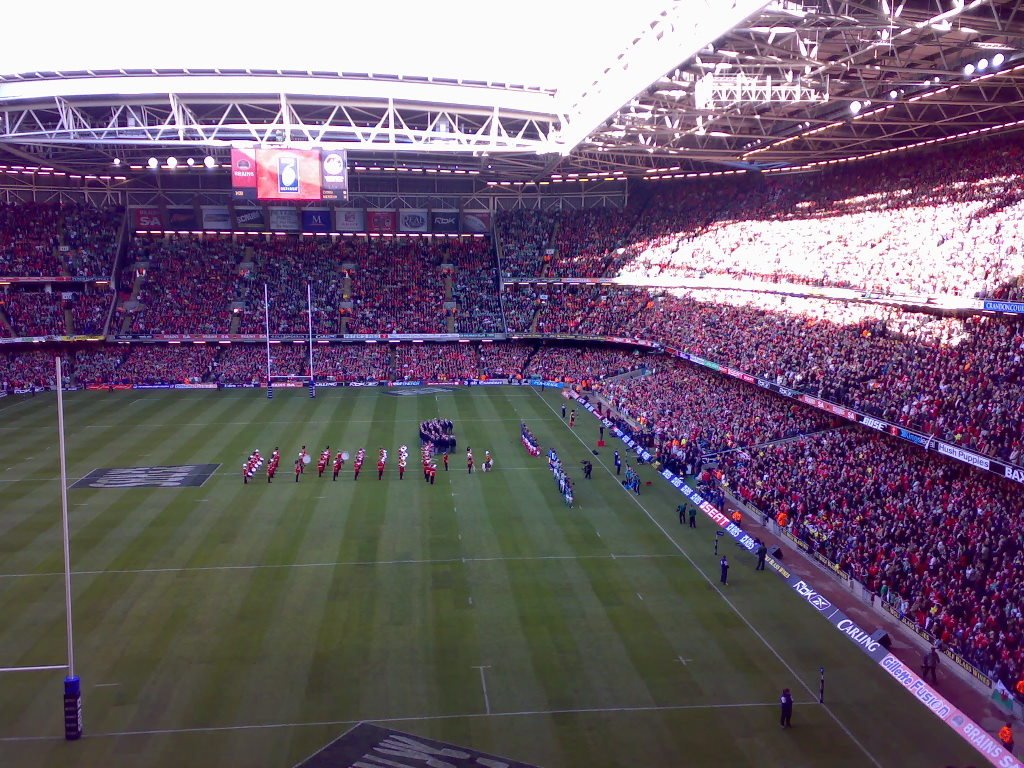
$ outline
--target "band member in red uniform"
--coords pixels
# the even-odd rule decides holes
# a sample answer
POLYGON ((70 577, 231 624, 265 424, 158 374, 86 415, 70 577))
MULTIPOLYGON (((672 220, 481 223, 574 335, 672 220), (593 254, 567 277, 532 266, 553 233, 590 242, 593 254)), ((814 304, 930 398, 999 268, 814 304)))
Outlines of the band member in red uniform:
POLYGON ((400 457, 398 465, 399 476, 400 480, 404 479, 404 474, 406 467, 406 459, 400 457))
POLYGON ((344 464, 344 460, 342 456, 342 452, 339 451, 336 456, 334 460, 333 471, 333 480, 336 481, 339 474, 344 464))
POLYGON ((428 468, 427 472, 429 481, 430 484, 434 485, 437 472, 437 467, 436 463, 431 463, 428 468))
POLYGON ((379 459, 377 466, 378 474, 378 480, 382 479, 383 475, 386 465, 385 461, 383 459, 379 459))
POLYGON ((327 466, 329 459, 329 453, 326 455, 322 453, 318 461, 318 477, 322 477, 323 473, 327 466))
POLYGON ((467 447, 466 459, 467 461, 467 472, 471 474, 473 470, 474 461, 471 449, 467 447))
POLYGON ((295 482, 298 483, 299 481, 299 477, 303 470, 303 463, 300 458, 295 461, 295 466, 294 470, 295 476, 295 482))
POLYGON ((449 471, 449 456, 446 451, 443 456, 444 471, 449 471))

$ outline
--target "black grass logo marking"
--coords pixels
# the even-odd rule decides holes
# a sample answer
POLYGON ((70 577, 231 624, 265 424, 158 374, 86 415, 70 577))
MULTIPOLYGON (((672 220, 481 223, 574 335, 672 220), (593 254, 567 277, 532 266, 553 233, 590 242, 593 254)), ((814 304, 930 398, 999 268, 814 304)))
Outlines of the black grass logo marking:
POLYGON ((97 468, 73 484, 72 489, 88 488, 97 489, 166 488, 199 487, 219 468, 220 464, 201 464, 194 465, 118 468, 97 468))
POLYGON ((433 387, 417 387, 413 388, 401 388, 387 391, 387 394, 395 396, 410 396, 433 395, 451 392, 452 390, 447 388, 433 387))
POLYGON ((527 764, 447 743, 424 738, 366 723, 361 723, 342 736, 299 764, 296 768, 331 768, 345 766, 359 766, 363 768, 417 768, 423 766, 431 766, 449 768, 536 768, 527 764))

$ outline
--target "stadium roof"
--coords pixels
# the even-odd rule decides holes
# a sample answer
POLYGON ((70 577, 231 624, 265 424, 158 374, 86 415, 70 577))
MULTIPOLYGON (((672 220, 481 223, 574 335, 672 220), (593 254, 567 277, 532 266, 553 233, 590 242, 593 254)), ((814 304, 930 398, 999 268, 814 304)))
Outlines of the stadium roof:
POLYGON ((32 5, 20 4, 4 11, 7 28, 36 31, 8 38, 0 62, 0 161, 95 173, 107 171, 116 157, 125 169, 144 166, 148 157, 191 152, 224 158, 231 143, 347 145, 355 162, 393 175, 398 168, 473 168, 481 179, 541 180, 570 173, 659 177, 745 167, 784 167, 819 163, 1015 128, 1024 117, 1024 15, 1017 0, 641 0, 605 4, 524 0, 511 6, 456 0, 438 5, 407 2, 340 3, 298 8, 262 3, 208 8, 188 21, 149 3, 107 3, 101 17, 93 7, 70 4, 42 27, 32 5))

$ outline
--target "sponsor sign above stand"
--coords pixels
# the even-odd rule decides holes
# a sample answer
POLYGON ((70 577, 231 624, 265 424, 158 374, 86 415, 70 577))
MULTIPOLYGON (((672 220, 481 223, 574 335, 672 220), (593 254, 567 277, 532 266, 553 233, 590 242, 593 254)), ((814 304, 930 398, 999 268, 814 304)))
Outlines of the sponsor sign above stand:
POLYGON ((447 233, 456 234, 460 232, 460 213, 456 210, 432 210, 430 216, 430 228, 433 233, 447 233))
MULTIPOLYGON (((840 632, 877 663, 935 716, 957 733, 997 768, 1024 768, 1024 764, 1008 753, 994 738, 942 696, 880 644, 872 639, 872 635, 834 605, 803 578, 789 572, 784 565, 768 555, 765 562, 799 595, 824 617, 840 632)), ((665 469, 660 474, 727 534, 733 538, 739 546, 753 553, 757 546, 753 539, 716 507, 708 502, 682 478, 665 469)), ((650 455, 629 434, 604 419, 603 423, 632 450, 640 456, 650 455)), ((588 400, 571 390, 568 395, 577 401, 583 408, 596 416, 596 409, 588 400)))
POLYGON ((235 209, 235 220, 237 228, 244 229, 262 230, 267 228, 265 212, 262 208, 242 208, 240 207, 235 209))
POLYGON ((162 211, 157 207, 138 207, 133 209, 132 214, 132 221, 136 230, 160 230, 164 229, 162 211))
POLYGON ((51 276, 47 277, 27 276, 6 276, 0 275, 0 282, 4 283, 19 284, 80 284, 109 282, 109 276, 104 277, 100 276, 51 276))
POLYGON ((1024 314, 1024 302, 1017 302, 990 300, 983 301, 983 309, 989 311, 993 311, 1018 314, 1024 314))
POLYGON ((384 209, 371 209, 366 211, 366 218, 367 230, 372 233, 382 234, 395 233, 398 227, 398 218, 396 210, 384 209))
POLYGON ((398 231, 403 232, 416 232, 423 233, 428 232, 431 220, 426 209, 400 209, 398 212, 398 231))
POLYGON ((175 207, 167 209, 167 229, 174 231, 187 230, 193 231, 199 229, 199 223, 198 223, 195 209, 190 207, 175 207))
POLYGON ((477 210, 469 211, 463 211, 462 220, 462 231, 466 233, 483 234, 489 233, 491 228, 490 212, 477 210))
POLYGON ((216 231, 229 230, 232 228, 231 214, 227 206, 201 206, 202 220, 202 228, 205 230, 218 230, 216 231))
POLYGON ((335 230, 339 232, 344 232, 359 233, 365 231, 366 227, 365 216, 364 210, 360 208, 343 208, 335 210, 335 230))
POLYGON ((70 342, 93 342, 104 341, 106 337, 98 336, 47 336, 25 337, 0 338, 0 344, 8 344, 31 343, 33 344, 59 342, 65 343, 70 342))
POLYGON ((297 208, 285 207, 272 207, 268 209, 269 215, 269 225, 271 230, 291 232, 299 230, 299 211, 297 208))
MULTIPOLYGON (((506 339, 506 335, 469 334, 314 334, 314 340, 326 342, 362 342, 371 341, 388 342, 411 341, 440 342, 485 340, 490 341, 501 341, 506 339)), ((263 334, 151 334, 147 335, 117 335, 108 338, 114 341, 131 341, 151 343, 172 342, 263 342, 267 337, 263 334)), ((105 337, 93 337, 76 336, 72 337, 38 337, 15 339, 0 339, 0 343, 7 343, 31 341, 102 341, 105 337)), ((306 334, 274 334, 270 337, 272 342, 305 341, 309 338, 306 334)))
POLYGON ((301 211, 301 227, 303 232, 329 232, 333 223, 333 217, 331 211, 325 209, 317 210, 306 209, 301 211))

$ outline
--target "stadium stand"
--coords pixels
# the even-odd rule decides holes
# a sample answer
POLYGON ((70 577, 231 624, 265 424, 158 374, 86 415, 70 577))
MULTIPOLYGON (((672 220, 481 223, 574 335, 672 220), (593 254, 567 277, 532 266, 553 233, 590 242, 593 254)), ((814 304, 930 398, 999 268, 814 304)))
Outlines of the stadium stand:
POLYGON ((45 203, 0 203, 0 277, 49 277, 68 276, 109 278, 113 267, 113 259, 123 212, 113 208, 97 208, 69 203, 61 205, 45 203))

